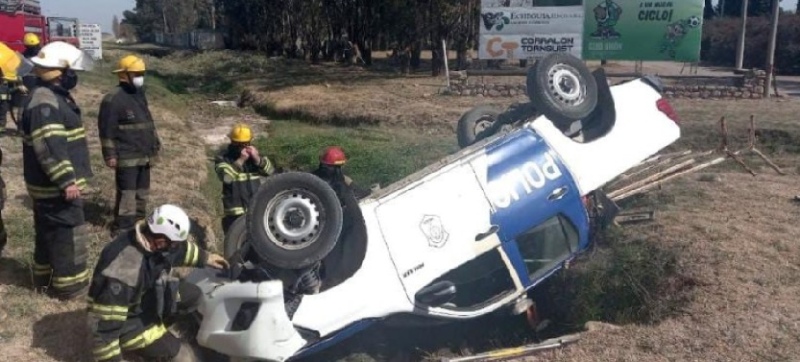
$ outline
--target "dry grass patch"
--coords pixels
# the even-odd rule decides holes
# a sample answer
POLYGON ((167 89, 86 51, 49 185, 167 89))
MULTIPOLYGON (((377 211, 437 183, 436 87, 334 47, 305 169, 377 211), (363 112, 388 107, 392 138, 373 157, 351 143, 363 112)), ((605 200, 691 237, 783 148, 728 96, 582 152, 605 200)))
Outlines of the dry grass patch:
MULTIPOLYGON (((88 346, 84 300, 62 303, 32 292, 30 267, 32 260, 33 241, 32 214, 22 175, 21 141, 16 137, 3 137, 0 141, 4 154, 2 173, 7 185, 8 200, 3 214, 9 233, 9 243, 0 264, 0 348, 9 360, 44 361, 89 361, 91 352, 88 346)), ((175 203, 184 207, 193 219, 195 240, 209 242, 209 248, 215 248, 217 223, 214 214, 216 200, 203 196, 208 175, 205 146, 194 137, 188 121, 181 116, 188 113, 188 103, 182 103, 156 81, 148 88, 151 106, 164 147, 160 162, 153 168, 150 207, 163 203, 175 203)), ((92 191, 86 195, 86 216, 92 235, 90 249, 90 267, 94 266, 98 253, 109 240, 107 225, 111 222, 115 188, 112 170, 105 167, 102 160, 97 131, 97 111, 103 93, 111 89, 116 82, 110 71, 117 54, 106 54, 107 61, 100 63, 95 71, 80 74, 81 84, 74 95, 82 109, 95 177, 91 185, 92 191)))

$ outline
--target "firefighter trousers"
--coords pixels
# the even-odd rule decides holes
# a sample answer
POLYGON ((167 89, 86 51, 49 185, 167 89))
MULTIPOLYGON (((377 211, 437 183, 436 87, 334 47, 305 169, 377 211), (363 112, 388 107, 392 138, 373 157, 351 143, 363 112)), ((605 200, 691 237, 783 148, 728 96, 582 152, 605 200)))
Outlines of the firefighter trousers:
POLYGON ((70 299, 81 296, 88 288, 91 275, 90 271, 87 267, 87 258, 88 230, 85 224, 83 200, 79 199, 70 202, 60 197, 48 199, 36 199, 33 206, 34 216, 35 241, 34 256, 34 279, 35 287, 48 289, 54 296, 60 299, 70 299))
MULTIPOLYGON (((125 352, 143 358, 147 361, 173 361, 181 349, 181 341, 166 329, 174 320, 162 320, 152 312, 156 309, 152 304, 151 293, 145 293, 143 307, 145 314, 127 319, 120 334, 120 347, 125 352)), ((180 300, 177 305, 179 314, 184 315, 191 313, 196 309, 202 292, 198 287, 190 283, 181 281, 179 285, 180 300)))
POLYGON ((115 215, 115 221, 113 227, 114 232, 118 232, 133 228, 137 219, 143 219, 146 215, 147 202, 149 198, 150 178, 151 167, 148 165, 143 166, 123 167, 117 167, 115 173, 117 190, 115 207, 114 211, 115 215))
POLYGON ((10 104, 11 106, 10 100, 4 99, 0 99, 0 126, 2 126, 2 130, 3 132, 7 128, 7 124, 8 114, 11 110, 10 104))

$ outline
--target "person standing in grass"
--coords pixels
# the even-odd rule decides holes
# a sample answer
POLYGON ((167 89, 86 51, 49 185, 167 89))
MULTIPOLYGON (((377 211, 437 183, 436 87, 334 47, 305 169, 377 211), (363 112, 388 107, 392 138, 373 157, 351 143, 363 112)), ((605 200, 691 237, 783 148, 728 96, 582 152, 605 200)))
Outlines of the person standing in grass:
POLYGON ((90 164, 89 150, 81 117, 81 111, 70 93, 78 83, 77 71, 90 71, 94 63, 90 56, 71 44, 58 41, 47 44, 38 55, 32 58, 37 81, 25 105, 20 122, 23 141, 23 169, 25 184, 29 195, 33 201, 35 244, 33 259, 34 285, 36 289, 45 289, 58 299, 65 300, 79 298, 88 290, 91 275, 87 266, 89 233, 85 221, 82 193, 93 174, 90 164))
POLYGON ((252 130, 247 124, 238 124, 233 126, 229 134, 230 143, 227 148, 218 155, 215 160, 215 171, 223 185, 222 196, 224 211, 222 222, 223 233, 227 234, 228 230, 235 220, 246 213, 250 200, 256 193, 264 177, 269 176, 275 173, 275 168, 273 164, 266 156, 262 156, 256 147, 252 146, 253 134, 252 130))
POLYGON ((133 55, 128 55, 119 60, 117 67, 113 72, 119 77, 118 86, 103 98, 98 115, 98 125, 103 157, 107 166, 115 170, 116 188, 116 197, 114 211, 114 220, 111 230, 112 235, 132 228, 136 219, 144 218, 149 198, 151 167, 161 150, 161 144, 143 87, 146 68, 143 59, 133 55))

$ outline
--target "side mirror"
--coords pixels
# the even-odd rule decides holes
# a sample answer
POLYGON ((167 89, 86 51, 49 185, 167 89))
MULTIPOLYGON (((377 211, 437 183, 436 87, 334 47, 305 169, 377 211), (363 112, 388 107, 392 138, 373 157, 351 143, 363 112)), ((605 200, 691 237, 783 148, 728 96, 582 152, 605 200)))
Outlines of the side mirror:
POLYGON ((415 300, 423 305, 435 307, 442 305, 451 301, 456 295, 456 287, 451 281, 440 281, 422 289, 415 294, 415 300))

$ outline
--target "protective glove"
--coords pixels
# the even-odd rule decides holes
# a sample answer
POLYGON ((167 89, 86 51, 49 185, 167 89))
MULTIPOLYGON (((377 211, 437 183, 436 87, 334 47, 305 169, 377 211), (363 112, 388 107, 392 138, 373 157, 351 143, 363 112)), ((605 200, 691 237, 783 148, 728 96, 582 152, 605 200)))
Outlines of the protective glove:
POLYGON ((208 256, 206 261, 206 265, 210 266, 217 269, 225 269, 229 268, 229 263, 221 256, 217 254, 213 253, 208 253, 208 256))

